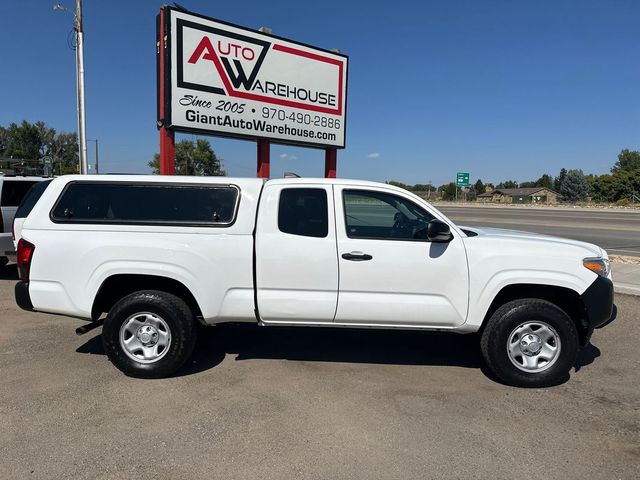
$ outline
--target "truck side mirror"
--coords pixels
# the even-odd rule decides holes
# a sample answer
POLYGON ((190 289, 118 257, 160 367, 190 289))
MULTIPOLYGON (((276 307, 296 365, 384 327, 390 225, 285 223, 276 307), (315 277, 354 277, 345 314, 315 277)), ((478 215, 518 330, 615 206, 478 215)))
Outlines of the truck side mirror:
POLYGON ((429 222, 426 228, 427 230, 427 239, 432 242, 437 243, 446 243, 450 242, 454 238, 450 230, 450 226, 448 224, 437 219, 434 219, 429 222))

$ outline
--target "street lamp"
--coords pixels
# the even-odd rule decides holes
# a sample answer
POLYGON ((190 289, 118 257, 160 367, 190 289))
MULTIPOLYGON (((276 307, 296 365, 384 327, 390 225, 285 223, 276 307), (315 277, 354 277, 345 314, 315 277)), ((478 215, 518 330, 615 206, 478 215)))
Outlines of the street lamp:
MULTIPOLYGON (((85 110, 84 75, 83 33, 82 8, 82 0, 76 0, 76 10, 74 14, 74 27, 76 34, 76 63, 77 85, 77 105, 79 146, 80 170, 81 174, 88 174, 86 135, 85 110)), ((73 13, 61 4, 59 3, 53 5, 53 11, 65 11, 73 14, 73 13)))
POLYGON ((98 174, 99 172, 99 167, 98 148, 98 139, 87 139, 87 142, 95 142, 95 174, 98 174))

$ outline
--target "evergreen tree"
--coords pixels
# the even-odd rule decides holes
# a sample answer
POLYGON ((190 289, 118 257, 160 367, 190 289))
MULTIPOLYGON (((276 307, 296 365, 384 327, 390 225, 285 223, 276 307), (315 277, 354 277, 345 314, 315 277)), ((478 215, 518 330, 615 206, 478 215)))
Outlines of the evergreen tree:
POLYGON ((513 180, 510 180, 499 183, 496 187, 496 189, 511 189, 518 188, 519 186, 518 182, 513 180))
POLYGON ((581 169, 572 169, 567 172, 563 181, 560 187, 560 193, 563 199, 570 202, 583 201, 587 199, 589 189, 589 185, 581 169))
POLYGON ((544 174, 536 181, 534 186, 539 187, 545 187, 549 189, 554 189, 553 178, 550 176, 552 175, 544 174))
POLYGON ((554 183, 554 190, 559 193, 562 184, 567 174, 567 170, 563 167, 560 171, 559 176, 555 178, 554 183))

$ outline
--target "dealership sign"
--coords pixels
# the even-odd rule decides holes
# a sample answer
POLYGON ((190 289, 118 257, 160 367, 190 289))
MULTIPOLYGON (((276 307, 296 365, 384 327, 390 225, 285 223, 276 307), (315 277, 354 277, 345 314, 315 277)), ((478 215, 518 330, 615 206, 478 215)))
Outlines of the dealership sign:
POLYGON ((168 33, 167 70, 165 80, 158 82, 164 86, 165 114, 162 120, 167 127, 180 131, 206 133, 255 139, 265 138, 275 142, 321 147, 343 148, 345 143, 347 56, 323 50, 200 16, 169 8, 166 29, 168 33))

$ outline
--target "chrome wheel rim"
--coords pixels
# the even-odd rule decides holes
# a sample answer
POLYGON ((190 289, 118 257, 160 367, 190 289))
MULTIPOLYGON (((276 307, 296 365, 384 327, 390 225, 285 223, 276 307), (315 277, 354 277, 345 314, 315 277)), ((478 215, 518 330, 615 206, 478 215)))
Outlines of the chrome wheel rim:
POLYGON ((168 326, 164 319, 157 315, 149 312, 141 312, 130 316, 122 325, 120 329, 119 338, 120 346, 127 356, 137 362, 146 364, 156 362, 165 356, 169 349, 171 342, 171 334, 168 326))
POLYGON ((512 331, 508 338, 507 345, 507 350, 508 356, 513 365, 522 371, 529 373, 537 373, 548 369, 558 360, 561 349, 561 344, 560 337, 553 327, 542 321, 532 321, 521 324, 512 331))

